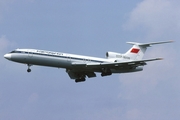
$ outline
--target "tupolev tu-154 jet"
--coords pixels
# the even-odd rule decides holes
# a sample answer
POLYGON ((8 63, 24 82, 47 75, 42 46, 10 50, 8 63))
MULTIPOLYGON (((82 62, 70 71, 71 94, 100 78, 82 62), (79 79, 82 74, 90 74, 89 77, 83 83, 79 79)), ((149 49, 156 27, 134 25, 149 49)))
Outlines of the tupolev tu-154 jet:
POLYGON ((141 43, 131 42, 127 42, 128 44, 132 44, 133 46, 127 52, 123 54, 114 52, 106 52, 106 58, 102 58, 87 56, 71 54, 60 52, 56 52, 43 50, 33 49, 17 49, 11 52, 4 55, 5 58, 12 61, 20 63, 27 64, 28 67, 27 72, 31 72, 30 66, 35 65, 46 66, 53 67, 62 68, 66 69, 66 71, 71 79, 75 79, 75 82, 80 82, 85 81, 86 77, 90 78, 92 77, 96 77, 96 72, 101 74, 101 76, 108 76, 112 74, 113 73, 125 73, 142 71, 143 67, 142 66, 146 65, 146 62, 158 60, 162 60, 162 58, 160 58, 142 59, 144 55, 147 48, 153 45, 174 42, 172 41, 160 41, 162 42, 141 43))

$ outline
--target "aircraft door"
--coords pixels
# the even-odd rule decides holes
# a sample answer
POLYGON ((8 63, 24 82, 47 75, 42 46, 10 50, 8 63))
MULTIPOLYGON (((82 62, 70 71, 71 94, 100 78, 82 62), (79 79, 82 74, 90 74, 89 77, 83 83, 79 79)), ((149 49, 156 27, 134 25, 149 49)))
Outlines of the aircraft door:
POLYGON ((71 62, 71 57, 68 55, 66 55, 68 63, 69 62, 71 62))
POLYGON ((33 57, 33 53, 29 51, 28 52, 28 57, 31 58, 33 57))

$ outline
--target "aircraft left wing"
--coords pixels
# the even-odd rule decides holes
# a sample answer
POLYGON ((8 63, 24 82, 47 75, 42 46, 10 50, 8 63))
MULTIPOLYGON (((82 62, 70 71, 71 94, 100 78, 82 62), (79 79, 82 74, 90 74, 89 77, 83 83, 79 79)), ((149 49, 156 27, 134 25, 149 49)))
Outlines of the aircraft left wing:
POLYGON ((111 68, 125 66, 133 66, 137 67, 138 66, 142 66, 146 65, 146 62, 158 60, 162 60, 162 58, 153 58, 151 59, 138 60, 128 61, 119 62, 107 63, 83 63, 79 62, 75 63, 72 63, 73 66, 80 67, 95 68, 107 68, 105 67, 111 68))
MULTIPOLYGON (((66 71, 71 79, 75 79, 84 78, 87 76, 89 77, 87 78, 95 77, 96 77, 96 76, 95 72, 100 71, 102 71, 103 68, 113 69, 120 68, 128 68, 142 66, 146 65, 146 62, 158 60, 162 60, 162 58, 155 58, 151 59, 137 60, 131 61, 117 62, 107 63, 103 63, 87 62, 88 63, 82 62, 74 62, 73 61, 72 66, 75 68, 70 70, 67 69, 66 71)), ((85 79, 84 79, 80 81, 85 81, 85 79)))
POLYGON ((112 67, 125 66, 137 66, 135 67, 140 66, 146 65, 146 62, 158 60, 162 60, 162 58, 152 58, 154 59, 149 59, 139 60, 129 61, 121 62, 107 63, 101 63, 101 66, 106 67, 112 67))

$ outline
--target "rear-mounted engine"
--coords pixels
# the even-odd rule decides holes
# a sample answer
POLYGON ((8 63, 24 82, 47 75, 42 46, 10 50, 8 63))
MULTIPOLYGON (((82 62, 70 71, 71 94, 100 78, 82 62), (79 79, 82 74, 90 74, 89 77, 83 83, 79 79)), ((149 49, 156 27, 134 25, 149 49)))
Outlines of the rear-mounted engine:
POLYGON ((122 58, 123 57, 122 54, 114 52, 106 52, 106 58, 109 58, 107 59, 112 58, 122 58))

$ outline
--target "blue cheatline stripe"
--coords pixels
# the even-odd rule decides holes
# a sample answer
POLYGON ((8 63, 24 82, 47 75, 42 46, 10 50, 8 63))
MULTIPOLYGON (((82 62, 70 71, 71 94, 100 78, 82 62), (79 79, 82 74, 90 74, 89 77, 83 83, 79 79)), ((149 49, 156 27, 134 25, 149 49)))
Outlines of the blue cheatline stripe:
MULTIPOLYGON (((60 56, 47 54, 38 53, 30 52, 14 51, 13 53, 20 53, 31 54, 36 55, 49 56, 53 57, 64 58, 76 60, 80 60, 84 61, 84 59, 82 58, 73 57, 65 56, 60 56)), ((103 61, 95 60, 89 59, 87 59, 87 61, 96 62, 105 62, 103 61)))

